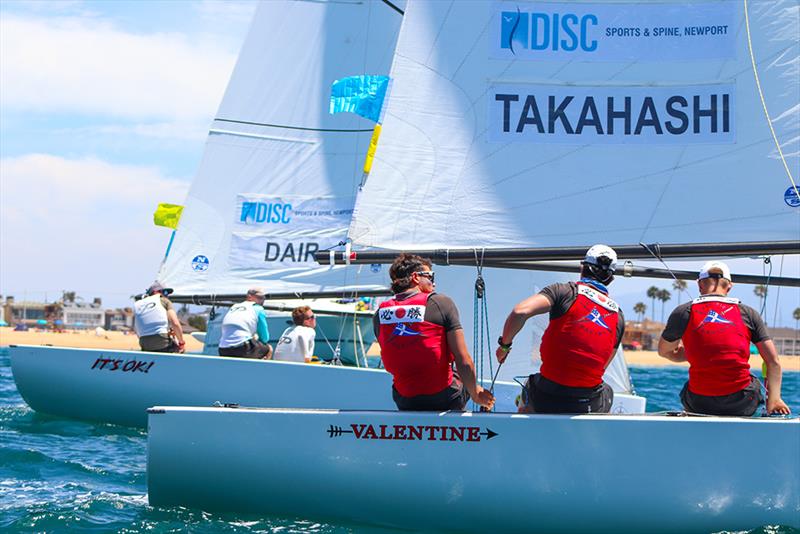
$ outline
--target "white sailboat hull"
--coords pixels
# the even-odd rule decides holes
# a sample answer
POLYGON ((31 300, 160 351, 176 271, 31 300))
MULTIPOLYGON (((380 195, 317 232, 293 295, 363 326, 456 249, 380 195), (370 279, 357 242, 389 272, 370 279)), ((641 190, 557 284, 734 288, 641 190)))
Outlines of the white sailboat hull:
POLYGON ((151 506, 185 506, 207 510, 309 518, 414 529, 487 532, 530 531, 702 532, 749 529, 768 524, 800 526, 800 421, 652 416, 552 416, 538 415, 316 411, 248 409, 205 409, 168 407, 150 410, 148 440, 148 492, 151 506), (742 450, 768 450, 766 461, 748 461, 742 450))
MULTIPOLYGON (((391 394, 392 377, 383 370, 195 355, 181 355, 133 351, 115 351, 34 346, 11 346, 9 350, 13 375, 19 392, 29 406, 39 412, 65 417, 144 428, 147 423, 147 408, 156 405, 212 406, 215 402, 265 407, 396 410, 391 394)), ((516 412, 515 400, 520 391, 519 384, 499 381, 494 387, 498 411, 516 412)), ((617 394, 613 412, 640 413, 645 411, 645 399, 637 396, 617 394)))

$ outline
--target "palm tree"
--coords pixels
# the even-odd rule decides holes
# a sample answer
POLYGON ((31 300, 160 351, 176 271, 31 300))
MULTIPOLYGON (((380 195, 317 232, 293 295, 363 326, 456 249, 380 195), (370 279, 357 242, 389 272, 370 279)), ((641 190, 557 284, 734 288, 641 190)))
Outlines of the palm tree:
POLYGON ((681 302, 681 293, 687 289, 687 282, 684 280, 675 280, 672 285, 673 289, 677 291, 678 300, 678 304, 682 303, 681 302))
POLYGON ((651 286, 647 291, 647 297, 651 299, 652 306, 651 307, 651 320, 655 321, 654 320, 655 299, 658 297, 659 288, 655 287, 656 286, 651 286))
POLYGON ((666 289, 660 289, 657 294, 657 298, 662 302, 662 306, 661 321, 663 324, 664 320, 664 308, 666 301, 671 300, 671 293, 666 289))
MULTIPOLYGON (((639 321, 641 321, 646 311, 647 307, 643 302, 639 302, 635 304, 633 309, 639 319, 639 321)), ((796 312, 800 312, 799 308, 796 312)))
POLYGON ((798 328, 798 324, 800 321, 800 308, 796 308, 793 312, 793 317, 795 320, 795 354, 798 354, 798 349, 797 342, 798 328))
POLYGON ((768 290, 767 286, 763 285, 756 285, 754 288, 754 294, 759 298, 760 302, 759 309, 763 310, 765 301, 767 296, 768 290))

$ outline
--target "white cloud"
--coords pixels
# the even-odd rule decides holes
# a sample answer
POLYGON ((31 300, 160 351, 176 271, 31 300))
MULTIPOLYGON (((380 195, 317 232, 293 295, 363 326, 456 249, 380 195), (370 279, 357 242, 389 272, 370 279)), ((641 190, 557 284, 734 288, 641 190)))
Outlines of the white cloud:
POLYGON ((145 286, 154 278, 169 238, 169 229, 153 226, 152 214, 158 202, 183 203, 188 187, 186 182, 163 176, 155 168, 115 165, 95 159, 68 159, 42 154, 34 154, 0 160, 0 289, 4 294, 26 290, 33 292, 88 288, 93 292, 85 297, 119 294, 129 295, 145 286))
POLYGON ((235 62, 235 53, 220 50, 217 42, 199 38, 191 40, 186 35, 171 33, 139 34, 122 31, 109 23, 97 18, 87 19, 64 17, 47 18, 7 15, 0 20, 0 105, 5 109, 39 112, 61 112, 99 114, 134 119, 186 120, 207 117, 216 110, 235 62))

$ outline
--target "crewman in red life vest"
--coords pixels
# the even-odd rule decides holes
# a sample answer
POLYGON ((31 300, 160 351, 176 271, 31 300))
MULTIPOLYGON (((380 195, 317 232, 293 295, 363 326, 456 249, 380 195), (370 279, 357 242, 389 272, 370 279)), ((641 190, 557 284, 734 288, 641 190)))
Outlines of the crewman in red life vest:
POLYGON ((767 367, 768 398, 766 407, 769 414, 789 414, 790 410, 781 398, 782 373, 776 349, 759 314, 752 308, 743 304, 738 299, 727 297, 733 285, 729 267, 721 261, 710 261, 703 266, 698 279, 700 298, 678 306, 671 314, 659 342, 658 351, 661 356, 675 362, 689 361, 689 379, 679 395, 685 410, 696 414, 751 416, 763 402, 760 381, 749 373, 750 342, 755 344, 767 367))
POLYGON ((384 367, 393 377, 393 398, 399 410, 430 411, 463 410, 470 396, 476 403, 489 409, 495 404, 493 394, 477 384, 474 364, 466 346, 457 308, 450 297, 435 293, 434 275, 431 262, 417 255, 401 254, 393 263, 390 269, 394 297, 381 304, 374 317, 374 329, 380 345, 384 367), (452 362, 456 364, 457 374, 452 369, 452 362))
POLYGON ((608 295, 607 285, 612 281, 617 259, 615 251, 606 245, 596 244, 588 250, 582 263, 580 281, 553 284, 516 305, 506 320, 496 353, 497 360, 501 363, 507 358, 514 338, 530 317, 549 312, 550 322, 542 338, 540 349, 542 364, 539 373, 530 376, 525 387, 521 412, 549 413, 609 413, 613 400, 613 389, 602 380, 605 371, 621 341, 624 331, 624 317, 618 305, 608 295))

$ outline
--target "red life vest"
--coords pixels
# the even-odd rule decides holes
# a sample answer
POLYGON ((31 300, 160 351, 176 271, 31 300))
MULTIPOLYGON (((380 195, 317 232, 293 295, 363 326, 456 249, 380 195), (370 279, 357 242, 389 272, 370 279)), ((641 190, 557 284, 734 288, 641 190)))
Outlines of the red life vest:
POLYGON ((689 374, 689 389, 692 393, 709 396, 718 396, 732 394, 745 388, 751 381, 749 364, 751 332, 743 322, 738 299, 719 296, 701 296, 692 302, 688 324, 682 337, 686 358, 690 365, 689 374))
POLYGON ((607 365, 615 353, 619 315, 619 306, 605 294, 586 284, 577 283, 578 296, 567 312, 556 319, 551 320, 543 336, 540 351, 542 362, 540 372, 542 376, 561 385, 570 387, 593 388, 600 384, 607 365))
POLYGON ((381 355, 385 369, 393 375, 395 389, 404 397, 410 397, 437 393, 450 386, 453 376, 451 364, 453 357, 449 349, 444 327, 424 320, 427 302, 431 294, 421 292, 401 301, 393 298, 381 304, 378 310, 380 324, 378 340, 381 348, 381 355))

